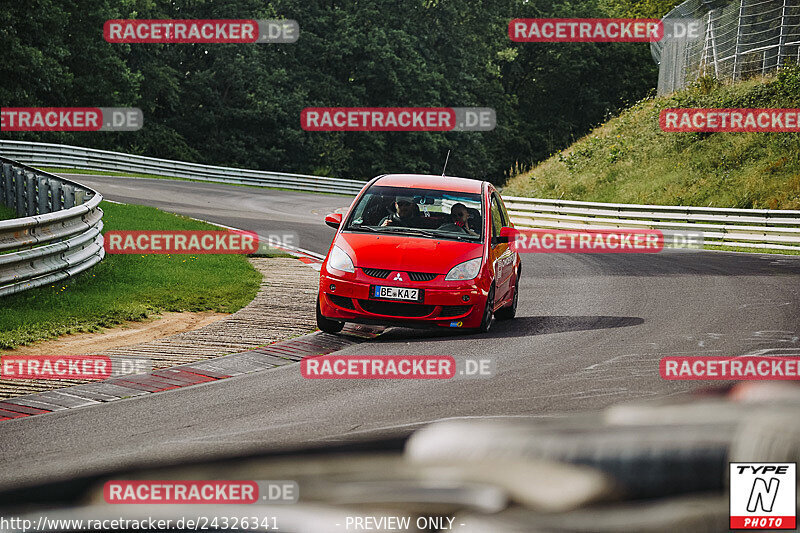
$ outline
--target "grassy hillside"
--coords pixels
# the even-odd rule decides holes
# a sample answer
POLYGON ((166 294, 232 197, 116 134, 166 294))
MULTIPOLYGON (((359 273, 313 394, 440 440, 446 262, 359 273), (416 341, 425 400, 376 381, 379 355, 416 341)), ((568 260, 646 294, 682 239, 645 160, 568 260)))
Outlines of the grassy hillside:
POLYGON ((636 104, 563 151, 555 154, 530 171, 512 178, 504 189, 504 195, 622 203, 784 209, 800 209, 800 133, 665 133, 660 130, 658 118, 661 109, 677 107, 742 108, 800 108, 800 69, 787 69, 770 78, 750 80, 733 85, 721 85, 712 79, 704 78, 689 88, 665 97, 647 99, 636 104))

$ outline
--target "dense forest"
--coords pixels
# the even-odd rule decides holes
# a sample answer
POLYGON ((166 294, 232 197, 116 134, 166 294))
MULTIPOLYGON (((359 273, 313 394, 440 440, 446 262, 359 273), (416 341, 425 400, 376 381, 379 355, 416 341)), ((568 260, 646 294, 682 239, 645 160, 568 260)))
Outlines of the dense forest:
POLYGON ((66 133, 1 133, 2 138, 72 144, 210 164, 364 179, 382 172, 439 172, 447 150, 452 150, 447 172, 502 183, 513 173, 527 168, 565 146, 620 109, 653 93, 658 74, 647 43, 512 43, 507 34, 511 18, 560 17, 660 17, 679 2, 674 0, 225 0, 0 0, 0 107, 49 106, 140 107, 145 115, 145 127, 138 132, 66 133), (391 107, 412 106, 493 107, 497 114, 497 128, 490 132, 412 133, 326 133, 302 131, 299 118, 303 107, 391 107), (116 19, 295 19, 300 24, 300 39, 293 44, 110 44, 103 39, 103 22, 116 19))

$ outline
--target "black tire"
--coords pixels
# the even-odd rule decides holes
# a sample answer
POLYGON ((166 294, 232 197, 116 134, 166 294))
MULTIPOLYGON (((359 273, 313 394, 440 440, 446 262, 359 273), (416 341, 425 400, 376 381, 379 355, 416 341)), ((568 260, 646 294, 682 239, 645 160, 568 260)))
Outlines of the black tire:
POLYGON ((493 284, 487 298, 481 323, 479 327, 474 331, 477 333, 485 333, 489 331, 494 321, 494 314, 492 310, 494 303, 495 289, 493 284))
POLYGON ((326 318, 321 314, 319 297, 316 304, 316 319, 318 328, 325 333, 334 334, 339 333, 346 323, 326 318))
POLYGON ((511 304, 507 306, 496 311, 495 314, 496 319, 501 320, 509 320, 514 318, 516 314, 518 304, 519 284, 519 275, 515 282, 514 291, 514 295, 511 304))

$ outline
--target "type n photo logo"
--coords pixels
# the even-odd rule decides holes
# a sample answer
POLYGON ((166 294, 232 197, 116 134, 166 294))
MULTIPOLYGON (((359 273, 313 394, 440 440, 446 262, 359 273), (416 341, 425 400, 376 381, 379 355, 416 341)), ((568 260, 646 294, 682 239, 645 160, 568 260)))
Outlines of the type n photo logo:
POLYGON ((730 529, 787 530, 794 530, 796 526, 797 504, 796 494, 797 488, 796 471, 797 463, 743 463, 730 463, 730 529))

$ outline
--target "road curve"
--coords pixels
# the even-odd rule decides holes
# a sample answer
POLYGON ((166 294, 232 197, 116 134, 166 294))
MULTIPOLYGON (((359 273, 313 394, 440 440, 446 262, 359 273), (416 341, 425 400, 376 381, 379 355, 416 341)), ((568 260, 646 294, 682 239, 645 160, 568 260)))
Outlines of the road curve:
POLYGON ((326 255, 333 236, 333 230, 321 223, 324 216, 338 208, 347 208, 353 198, 337 195, 316 194, 212 183, 144 178, 134 178, 60 174, 92 187, 97 187, 106 200, 152 206, 171 212, 256 232, 263 235, 293 232, 298 235, 297 247, 326 255))
MULTIPOLYGON (((383 435, 404 435, 422 423, 448 417, 551 416, 570 411, 598 408, 630 399, 659 397, 697 388, 699 383, 662 381, 657 370, 659 358, 669 355, 740 355, 773 348, 800 355, 800 257, 712 252, 672 251, 656 255, 525 255, 518 319, 498 323, 489 334, 467 336, 445 331, 390 330, 377 339, 351 347, 340 353, 365 354, 495 356, 498 375, 490 379, 466 381, 305 381, 296 365, 232 378, 213 383, 94 406, 4 422, 0 436, 0 487, 9 488, 137 465, 186 460, 383 435)), ((347 198, 189 182, 91 177, 80 178, 111 200, 145 204, 254 231, 291 230, 300 234, 300 246, 324 254, 333 234, 320 220, 326 212, 349 203, 347 198)))

